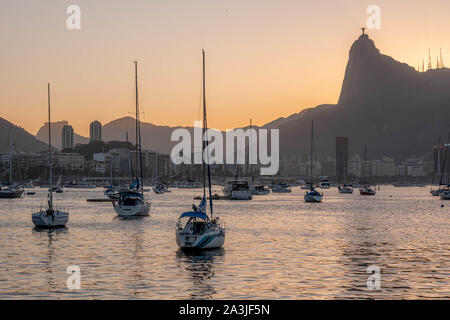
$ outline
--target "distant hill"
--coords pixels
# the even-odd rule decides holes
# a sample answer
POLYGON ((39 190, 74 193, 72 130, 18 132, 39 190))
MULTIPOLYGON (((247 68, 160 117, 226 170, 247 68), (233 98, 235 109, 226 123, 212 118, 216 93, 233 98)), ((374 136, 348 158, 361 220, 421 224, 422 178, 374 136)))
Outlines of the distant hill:
MULTIPOLYGON (((275 123, 280 129, 280 154, 285 155, 304 155, 309 149, 311 120, 315 120, 315 142, 318 152, 335 156, 335 136, 348 136, 350 140, 350 153, 362 153, 367 142, 369 158, 392 157, 398 161, 414 155, 425 155, 431 151, 431 145, 440 137, 445 140, 450 129, 450 69, 430 70, 422 73, 409 66, 381 53, 375 46, 374 42, 366 35, 362 35, 352 44, 338 105, 323 105, 305 110, 288 118, 277 119, 275 123)), ((274 127, 274 122, 266 124, 266 127, 274 127)))
POLYGON ((0 152, 9 152, 10 148, 9 146, 10 142, 10 127, 15 151, 38 152, 43 151, 48 149, 48 146, 44 143, 40 141, 34 136, 23 129, 0 117, 0 152))
MULTIPOLYGON (((172 147, 178 142, 171 142, 170 139, 173 130, 181 127, 158 126, 147 122, 141 122, 141 133, 143 149, 152 150, 165 154, 170 154, 172 147)), ((119 118, 108 123, 103 126, 102 135, 104 141, 126 141, 126 135, 128 132, 128 141, 135 143, 135 118, 129 117, 119 118)), ((188 129, 192 134, 193 128, 191 127, 182 127, 188 129)))
MULTIPOLYGON (((52 122, 51 133, 52 137, 52 146, 61 151, 62 144, 61 146, 62 140, 62 129, 64 125, 68 125, 68 121, 60 121, 56 122, 52 122)), ((36 135, 37 139, 48 144, 48 121, 38 131, 36 135)), ((80 143, 84 144, 89 142, 89 138, 84 137, 75 133, 74 134, 74 145, 80 143)))

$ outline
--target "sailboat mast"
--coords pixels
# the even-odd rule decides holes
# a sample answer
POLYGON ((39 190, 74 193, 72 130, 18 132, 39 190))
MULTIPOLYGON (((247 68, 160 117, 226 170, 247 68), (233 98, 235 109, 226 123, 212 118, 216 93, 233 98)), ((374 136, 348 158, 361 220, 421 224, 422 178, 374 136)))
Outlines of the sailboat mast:
POLYGON ((49 193, 49 205, 51 208, 52 204, 52 194, 53 190, 52 179, 52 174, 51 153, 51 110, 50 89, 50 83, 48 83, 48 139, 49 143, 48 145, 49 147, 48 152, 48 156, 49 176, 49 184, 50 188, 49 193))
POLYGON ((365 144, 364 161, 364 184, 367 185, 367 145, 365 144))
POLYGON ((313 142, 314 126, 314 122, 312 119, 311 126, 311 147, 310 145, 311 151, 310 166, 311 168, 310 173, 310 177, 311 189, 313 186, 313 142))
MULTIPOLYGON (((445 145, 444 157, 441 172, 439 184, 439 189, 442 184, 443 180, 443 179, 445 172, 445 168, 447 160, 448 149, 450 141, 450 131, 447 138, 447 142, 445 145)), ((446 183, 449 184, 449 182, 446 183)), ((450 178, 449 176, 448 179, 450 178)))
POLYGON ((207 124, 206 101, 206 81, 205 52, 206 51, 202 50, 203 66, 203 132, 204 138, 202 151, 202 155, 204 170, 204 197, 206 193, 205 187, 206 189, 206 184, 205 177, 206 175, 205 168, 207 169, 208 179, 209 202, 210 206, 210 210, 211 218, 213 217, 213 204, 212 200, 211 181, 211 175, 208 155, 208 151, 206 150, 206 156, 208 160, 207 164, 205 163, 203 155, 204 150, 208 145, 208 139, 207 132, 208 128, 207 124))
POLYGON ((206 144, 205 138, 206 126, 206 92, 205 94, 206 87, 206 83, 205 60, 205 52, 206 51, 202 50, 202 84, 203 106, 203 116, 202 143, 202 151, 203 173, 203 195, 205 198, 206 194, 206 164, 204 160, 204 152, 206 144))
POLYGON ((11 187, 12 181, 12 129, 10 125, 9 132, 9 136, 10 140, 9 145, 9 184, 11 187))
MULTIPOLYGON (((246 167, 246 175, 248 175, 250 160, 250 156, 252 141, 252 119, 250 119, 250 123, 249 130, 250 131, 249 140, 248 157, 248 161, 246 167)), ((253 172, 251 172, 251 181, 253 185, 253 172)))
POLYGON ((139 105, 138 84, 137 61, 134 61, 135 67, 135 87, 136 107, 136 141, 136 178, 140 177, 141 181, 140 183, 142 183, 143 175, 141 145, 140 127, 139 114, 139 105), (138 163, 140 166, 140 174, 138 177, 138 163), (139 154, 139 159, 138 157, 139 154))

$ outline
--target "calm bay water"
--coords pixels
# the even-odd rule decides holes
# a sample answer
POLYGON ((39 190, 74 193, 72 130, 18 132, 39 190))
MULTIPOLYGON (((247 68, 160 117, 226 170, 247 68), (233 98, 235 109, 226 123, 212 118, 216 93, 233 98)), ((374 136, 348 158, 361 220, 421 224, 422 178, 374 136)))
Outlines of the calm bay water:
POLYGON ((66 189, 64 193, 55 195, 57 205, 70 210, 70 220, 66 229, 51 232, 32 229, 31 212, 45 202, 47 190, 36 188, 36 195, 18 199, 0 199, 0 299, 24 298, 29 299, 255 299, 307 299, 372 298, 379 299, 450 298, 450 204, 431 196, 428 188, 397 188, 385 186, 373 197, 338 194, 336 188, 325 190, 324 203, 310 204, 303 202, 303 190, 296 186, 291 194, 272 194, 265 196, 255 196, 253 201, 215 201, 216 211, 228 228, 224 249, 195 254, 187 254, 179 251, 175 242, 175 224, 179 214, 191 208, 193 195, 201 195, 200 189, 192 190, 172 189, 172 193, 161 195, 150 194, 152 199, 151 216, 136 220, 120 220, 116 215, 110 203, 87 203, 86 198, 102 198, 103 189, 87 190, 66 189), (78 265, 81 269, 81 289, 72 291, 66 288, 67 270, 68 265, 78 265), (366 284, 369 275, 365 271, 370 264, 381 268, 381 290, 368 290, 366 284))

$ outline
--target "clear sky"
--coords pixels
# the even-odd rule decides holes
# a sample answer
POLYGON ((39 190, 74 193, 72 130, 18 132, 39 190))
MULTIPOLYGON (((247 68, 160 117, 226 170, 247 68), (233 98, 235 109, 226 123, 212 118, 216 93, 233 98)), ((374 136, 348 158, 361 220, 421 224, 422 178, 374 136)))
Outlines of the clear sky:
POLYGON ((90 122, 97 119, 104 123, 133 112, 133 59, 139 60, 142 120, 161 125, 193 125, 193 121, 200 118, 199 108, 201 100, 201 49, 205 48, 207 55, 207 89, 210 127, 224 129, 247 125, 250 118, 259 125, 319 104, 337 102, 350 46, 358 36, 368 17, 365 9, 373 3, 381 8, 381 30, 368 30, 380 51, 414 67, 426 57, 430 46, 434 65, 439 48, 443 48, 444 60, 450 67, 450 1, 446 0, 256 0, 0 0, 0 116, 34 133, 46 120, 46 83, 52 83, 53 120, 68 120, 79 134, 88 135, 90 122), (66 25, 66 9, 71 3, 81 7, 81 30, 67 30, 66 25))

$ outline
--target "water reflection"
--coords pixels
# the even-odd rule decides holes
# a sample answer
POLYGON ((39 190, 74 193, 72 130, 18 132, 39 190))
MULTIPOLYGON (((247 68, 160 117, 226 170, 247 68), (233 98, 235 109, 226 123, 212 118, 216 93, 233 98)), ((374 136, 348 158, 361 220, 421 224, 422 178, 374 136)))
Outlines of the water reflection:
POLYGON ((122 272, 127 275, 128 280, 124 284, 124 288, 128 293, 136 298, 143 295, 148 285, 145 280, 145 250, 148 249, 148 242, 145 241, 145 227, 146 220, 142 217, 124 218, 116 216, 112 219, 118 222, 118 229, 114 229, 115 236, 122 240, 120 246, 123 246, 123 250, 119 256, 121 261, 114 269, 111 275, 116 281, 116 275, 122 272))
POLYGON ((217 292, 213 285, 213 278, 215 275, 215 266, 214 264, 217 259, 225 255, 225 251, 223 248, 212 250, 208 250, 197 252, 193 252, 178 250, 176 253, 179 267, 184 267, 189 273, 192 284, 192 289, 188 291, 190 292, 189 299, 212 299, 217 292))
POLYGON ((51 229, 33 228, 33 234, 38 235, 47 236, 47 252, 45 258, 47 258, 42 260, 44 266, 43 270, 45 271, 47 282, 47 287, 46 292, 51 293, 57 289, 57 282, 55 274, 56 264, 56 253, 58 238, 60 234, 66 234, 69 230, 65 227, 61 227, 63 228, 51 229))

